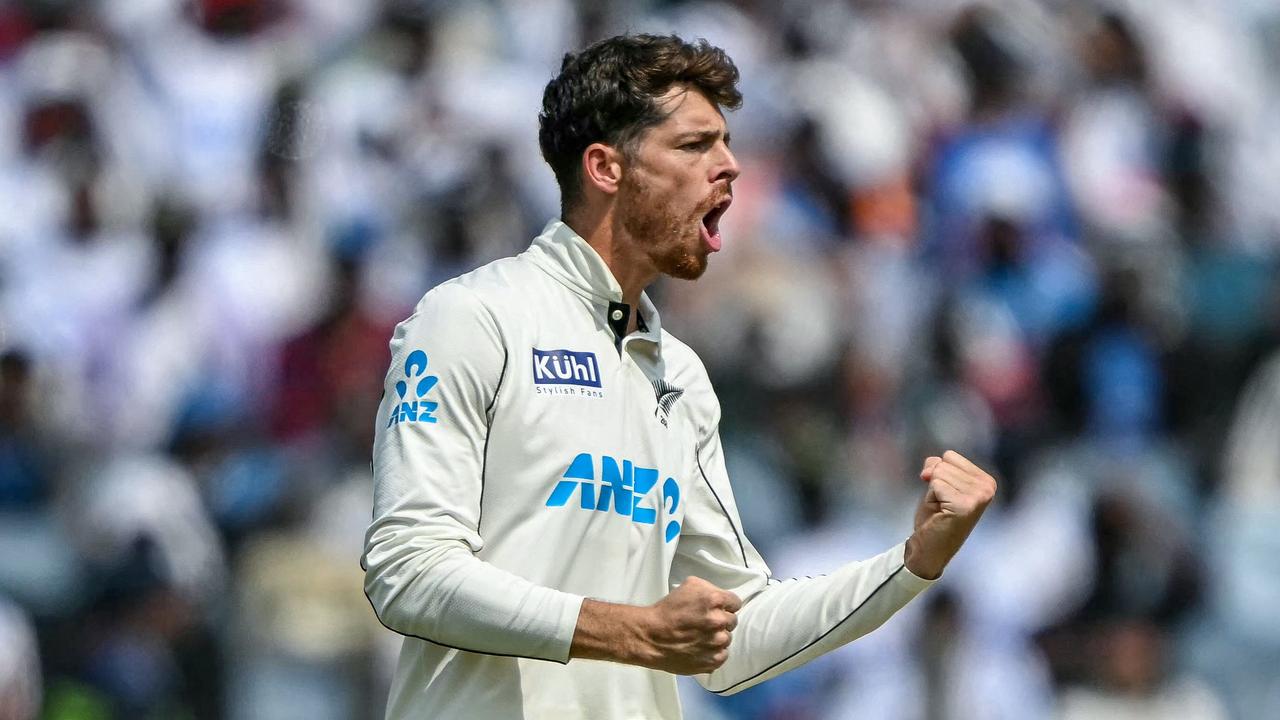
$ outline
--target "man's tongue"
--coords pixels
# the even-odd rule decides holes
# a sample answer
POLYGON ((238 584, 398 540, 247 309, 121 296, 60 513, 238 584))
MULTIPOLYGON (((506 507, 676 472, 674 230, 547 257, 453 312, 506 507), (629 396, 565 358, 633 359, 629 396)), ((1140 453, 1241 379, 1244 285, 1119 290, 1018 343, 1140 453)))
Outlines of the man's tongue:
POLYGON ((722 239, 717 226, 714 230, 708 228, 705 221, 700 224, 702 239, 709 249, 713 252, 717 252, 721 249, 722 243, 722 239))

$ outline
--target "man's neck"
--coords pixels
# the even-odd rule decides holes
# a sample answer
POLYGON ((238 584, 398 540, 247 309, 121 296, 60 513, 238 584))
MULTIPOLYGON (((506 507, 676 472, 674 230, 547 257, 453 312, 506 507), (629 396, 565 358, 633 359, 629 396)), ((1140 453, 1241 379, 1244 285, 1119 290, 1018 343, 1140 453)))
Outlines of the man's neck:
POLYGON ((649 259, 640 249, 637 242, 620 227, 612 211, 591 216, 587 213, 576 213, 564 218, 564 222, 590 245, 602 259, 621 288, 623 296, 622 301, 632 308, 631 325, 634 330, 641 292, 657 278, 658 272, 651 267, 649 259))

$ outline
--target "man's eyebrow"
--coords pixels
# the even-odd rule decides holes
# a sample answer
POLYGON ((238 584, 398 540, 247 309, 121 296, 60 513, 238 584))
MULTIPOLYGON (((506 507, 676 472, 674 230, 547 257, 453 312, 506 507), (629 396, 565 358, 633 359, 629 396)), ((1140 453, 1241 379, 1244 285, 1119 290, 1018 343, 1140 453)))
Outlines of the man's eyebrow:
MULTIPOLYGON (((720 129, 700 129, 683 132, 677 135, 677 142, 685 142, 699 140, 710 140, 718 138, 721 134, 720 129)), ((730 137, 729 131, 724 131, 723 135, 726 145, 729 141, 730 137)))

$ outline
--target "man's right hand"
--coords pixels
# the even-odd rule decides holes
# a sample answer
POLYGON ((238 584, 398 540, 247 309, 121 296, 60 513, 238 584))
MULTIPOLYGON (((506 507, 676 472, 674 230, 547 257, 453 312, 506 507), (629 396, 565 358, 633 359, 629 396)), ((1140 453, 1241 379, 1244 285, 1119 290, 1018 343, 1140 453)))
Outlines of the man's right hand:
POLYGON ((740 609, 742 602, 735 594, 718 588, 709 582, 697 577, 689 577, 683 583, 661 600, 648 608, 649 612, 648 640, 653 652, 652 660, 643 665, 672 673, 689 675, 711 672, 724 663, 731 640, 731 634, 737 624, 736 612, 740 609))
POLYGON ((665 597, 651 606, 639 607, 585 600, 581 609, 571 651, 571 657, 599 659, 638 665, 677 674, 689 675, 712 672, 725 662, 741 603, 737 596, 697 577, 690 577, 665 597))

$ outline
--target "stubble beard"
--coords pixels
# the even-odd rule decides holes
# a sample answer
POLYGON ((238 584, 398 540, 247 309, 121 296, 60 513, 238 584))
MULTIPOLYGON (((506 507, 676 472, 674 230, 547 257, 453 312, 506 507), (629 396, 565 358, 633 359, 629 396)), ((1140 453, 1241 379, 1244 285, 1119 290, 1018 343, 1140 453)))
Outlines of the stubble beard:
POLYGON ((647 185, 633 175, 624 179, 619 190, 619 207, 622 228, 646 250, 649 259, 660 273, 679 279, 694 280, 702 276, 707 267, 708 254, 690 248, 700 248, 702 238, 696 229, 701 216, 678 218, 656 202, 647 185))

